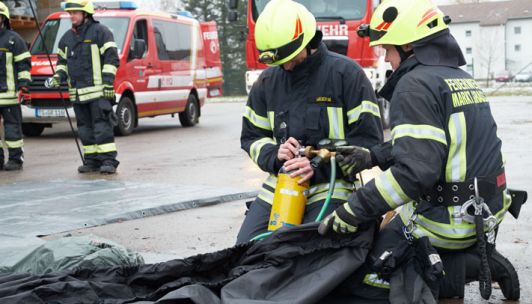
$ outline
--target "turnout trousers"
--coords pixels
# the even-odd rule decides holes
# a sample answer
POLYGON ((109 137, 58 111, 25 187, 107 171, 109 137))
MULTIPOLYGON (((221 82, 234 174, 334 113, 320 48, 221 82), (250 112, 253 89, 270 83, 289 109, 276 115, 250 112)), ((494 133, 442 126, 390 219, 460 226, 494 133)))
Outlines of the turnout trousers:
POLYGON ((76 115, 77 123, 79 134, 83 147, 85 163, 92 166, 110 165, 117 167, 119 163, 116 159, 117 153, 116 145, 114 141, 113 125, 112 120, 112 110, 111 101, 102 98, 83 104, 74 103, 73 107, 76 115))
POLYGON ((21 163, 23 162, 23 150, 22 127, 22 119, 21 108, 19 104, 15 105, 0 106, 0 119, 3 123, 4 129, 4 139, 0 147, 0 160, 3 165, 4 159, 4 145, 6 149, 7 147, 9 160, 21 163))

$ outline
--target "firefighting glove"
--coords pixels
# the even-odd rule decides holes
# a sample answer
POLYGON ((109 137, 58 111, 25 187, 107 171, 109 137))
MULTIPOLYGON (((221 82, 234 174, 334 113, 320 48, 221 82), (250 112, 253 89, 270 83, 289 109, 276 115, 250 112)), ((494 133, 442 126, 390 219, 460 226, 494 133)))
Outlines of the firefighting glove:
POLYGON ((47 79, 46 80, 44 84, 46 88, 56 88, 60 87, 61 81, 61 79, 59 75, 55 74, 47 79))
POLYGON ((332 213, 320 222, 318 229, 318 233, 322 235, 326 235, 332 230, 335 232, 340 234, 353 233, 357 232, 360 221, 356 216, 348 203, 344 203, 343 205, 339 207, 332 213))
POLYGON ((103 92, 104 98, 113 102, 115 101, 115 95, 114 86, 110 85, 104 85, 103 92))
POLYGON ((366 169, 369 169, 373 167, 373 164, 370 151, 368 149, 356 146, 349 146, 347 147, 342 147, 338 149, 338 154, 336 158, 342 172, 348 181, 356 181, 356 174, 366 169))
POLYGON ((31 97, 30 92, 28 87, 24 86, 23 86, 19 88, 19 99, 20 103, 27 104, 29 104, 31 101, 31 97))

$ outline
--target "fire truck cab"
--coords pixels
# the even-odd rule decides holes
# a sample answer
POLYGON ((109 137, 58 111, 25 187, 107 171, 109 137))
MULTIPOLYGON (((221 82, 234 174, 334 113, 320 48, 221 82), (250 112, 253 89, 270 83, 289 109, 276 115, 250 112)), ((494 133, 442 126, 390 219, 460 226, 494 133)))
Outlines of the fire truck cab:
MULTIPOLYGON (((139 118, 178 114, 182 126, 187 127, 198 123, 202 108, 207 97, 221 95, 223 79, 222 75, 216 22, 201 23, 185 14, 169 14, 138 11, 135 2, 125 1, 112 2, 93 2, 96 8, 95 19, 108 27, 112 32, 118 47, 120 63, 115 80, 116 104, 114 108, 118 119, 118 124, 115 128, 116 135, 129 135, 138 124, 139 118)), ((54 69, 57 59, 58 42, 66 31, 72 29, 69 15, 65 12, 57 12, 47 17, 42 27, 43 39, 38 35, 31 47, 32 65, 31 103, 23 105, 23 131, 26 136, 39 136, 45 128, 67 119, 66 108, 72 118, 74 115, 68 95, 67 83, 62 83, 61 90, 44 87, 44 81, 54 73, 46 52, 49 52, 54 69)))

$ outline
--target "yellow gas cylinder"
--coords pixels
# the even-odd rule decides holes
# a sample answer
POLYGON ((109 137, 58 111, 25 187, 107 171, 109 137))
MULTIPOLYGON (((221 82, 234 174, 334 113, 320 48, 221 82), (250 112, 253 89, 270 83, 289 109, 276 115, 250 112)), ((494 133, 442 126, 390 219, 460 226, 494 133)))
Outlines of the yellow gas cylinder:
POLYGON ((299 176, 292 178, 287 171, 286 173, 284 166, 279 172, 273 200, 272 208, 268 227, 268 231, 273 231, 279 228, 287 226, 289 227, 301 224, 303 219, 306 204, 309 185, 308 181, 299 186, 298 182, 301 177, 299 176))

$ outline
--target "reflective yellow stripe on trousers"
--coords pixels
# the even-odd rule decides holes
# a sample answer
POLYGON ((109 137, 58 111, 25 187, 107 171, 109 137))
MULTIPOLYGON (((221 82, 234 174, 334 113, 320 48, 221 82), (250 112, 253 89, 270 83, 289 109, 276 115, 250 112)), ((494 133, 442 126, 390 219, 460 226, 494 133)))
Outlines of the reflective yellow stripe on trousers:
POLYGON ((20 140, 14 141, 10 141, 6 140, 5 142, 8 149, 11 149, 22 148, 24 144, 22 139, 20 140))
POLYGON ((116 144, 114 143, 106 143, 108 144, 97 145, 97 153, 104 153, 113 152, 117 151, 116 144))
POLYGON ((83 146, 84 154, 93 154, 97 153, 97 145, 85 145, 87 146, 83 146))

